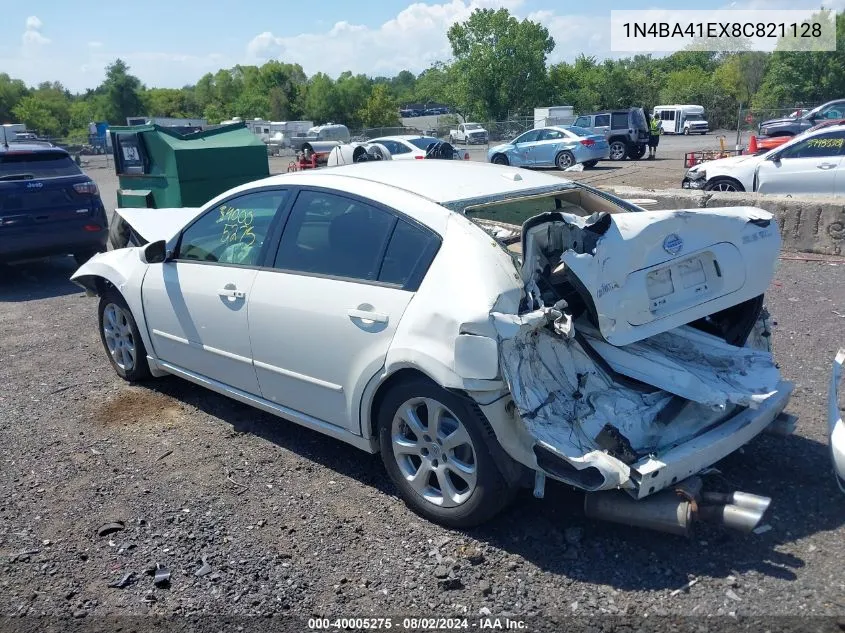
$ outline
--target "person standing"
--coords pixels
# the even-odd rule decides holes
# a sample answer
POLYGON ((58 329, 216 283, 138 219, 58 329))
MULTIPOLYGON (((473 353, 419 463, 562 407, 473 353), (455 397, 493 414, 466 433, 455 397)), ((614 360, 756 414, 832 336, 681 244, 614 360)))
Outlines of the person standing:
POLYGON ((661 136, 663 132, 660 121, 656 116, 652 116, 649 125, 649 138, 648 145, 649 153, 648 160, 655 160, 656 151, 661 136))

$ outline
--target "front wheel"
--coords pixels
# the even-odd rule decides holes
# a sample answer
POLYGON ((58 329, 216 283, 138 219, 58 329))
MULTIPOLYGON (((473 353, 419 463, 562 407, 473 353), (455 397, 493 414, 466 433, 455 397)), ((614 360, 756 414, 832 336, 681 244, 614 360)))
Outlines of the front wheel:
POLYGON ((508 485, 497 467, 485 442, 485 422, 480 411, 464 399, 423 378, 419 378, 398 384, 386 396, 379 410, 379 435, 381 454, 386 470, 406 503, 411 509, 431 521, 453 528, 468 528, 485 522, 501 511, 513 499, 516 489, 508 485))
POLYGON ((559 170, 563 171, 576 164, 576 161, 574 156, 571 152, 567 151, 561 151, 556 155, 555 162, 556 166, 559 170))
POLYGON ((98 308, 100 337, 113 369, 120 377, 129 382, 141 381, 151 378, 151 373, 147 361, 145 347, 132 313, 123 297, 116 290, 109 290, 101 296, 98 308))
POLYGON ((706 191, 737 192, 744 192, 745 190, 741 183, 731 178, 714 178, 706 183, 704 189, 706 191))
POLYGON ((690 134, 690 130, 689 128, 685 128, 684 131, 684 135, 688 135, 690 134))
POLYGON ((509 160, 505 155, 501 154, 496 154, 492 159, 491 163, 498 165, 509 165, 509 160))

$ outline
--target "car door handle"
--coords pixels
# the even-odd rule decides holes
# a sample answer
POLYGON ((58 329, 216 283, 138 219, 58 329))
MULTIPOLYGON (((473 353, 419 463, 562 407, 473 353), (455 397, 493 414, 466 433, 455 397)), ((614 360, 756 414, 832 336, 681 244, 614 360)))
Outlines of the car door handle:
POLYGON ((388 315, 366 310, 354 309, 350 309, 346 312, 351 319, 358 319, 373 322, 384 323, 388 323, 388 315))
POLYGON ((224 287, 217 291, 219 296, 224 297, 238 299, 242 299, 246 297, 246 293, 242 291, 239 291, 235 288, 224 287))
POLYGON ((817 165, 817 168, 825 170, 832 169, 836 167, 838 165, 835 163, 822 163, 817 165))

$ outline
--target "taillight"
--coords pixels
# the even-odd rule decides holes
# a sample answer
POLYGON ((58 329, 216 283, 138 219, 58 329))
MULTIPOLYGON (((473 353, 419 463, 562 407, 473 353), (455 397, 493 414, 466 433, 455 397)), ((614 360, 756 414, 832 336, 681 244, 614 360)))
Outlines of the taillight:
POLYGON ((464 160, 469 160, 470 158, 470 156, 468 152, 467 151, 464 155, 464 160))
POLYGON ((79 183, 72 185, 77 193, 85 195, 98 195, 98 190, 97 185, 92 181, 86 181, 88 182, 79 183))
POLYGON ((95 224, 87 224, 83 227, 85 231, 92 232, 97 232, 102 230, 102 226, 95 224))
POLYGON ((417 159, 425 159, 425 156, 423 155, 415 155, 414 158, 417 159))
POLYGON ((591 139, 584 139, 580 141, 581 144, 587 147, 589 147, 595 145, 595 141, 591 139))

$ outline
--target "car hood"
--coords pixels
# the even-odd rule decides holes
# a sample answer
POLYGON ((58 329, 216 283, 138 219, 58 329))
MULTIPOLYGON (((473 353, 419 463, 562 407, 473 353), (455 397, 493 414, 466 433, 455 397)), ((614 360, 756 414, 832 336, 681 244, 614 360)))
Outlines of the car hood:
POLYGON ((706 171, 710 169, 716 168, 720 169, 724 168, 729 169, 744 164, 749 167, 754 166, 763 160, 761 156, 751 155, 745 155, 741 156, 735 156, 703 162, 690 169, 697 171, 706 171))
POLYGON ((202 209, 198 207, 183 207, 181 208, 119 208, 114 211, 129 224, 136 233, 149 242, 161 240, 169 240, 173 237, 184 227, 199 215, 202 209))
POLYGON ((779 125, 786 125, 795 123, 801 120, 798 118, 793 118, 783 117, 785 118, 780 118, 768 120, 761 123, 761 127, 767 127, 779 125))

